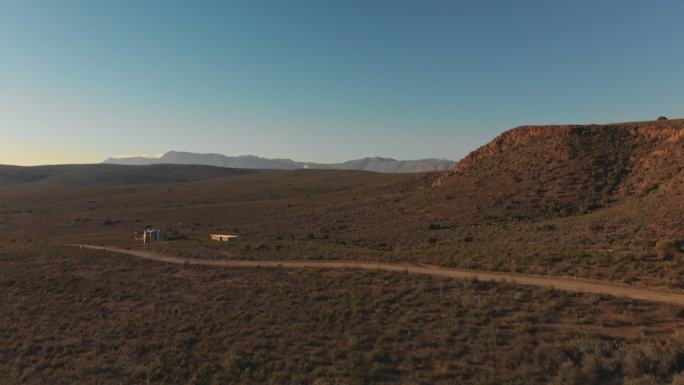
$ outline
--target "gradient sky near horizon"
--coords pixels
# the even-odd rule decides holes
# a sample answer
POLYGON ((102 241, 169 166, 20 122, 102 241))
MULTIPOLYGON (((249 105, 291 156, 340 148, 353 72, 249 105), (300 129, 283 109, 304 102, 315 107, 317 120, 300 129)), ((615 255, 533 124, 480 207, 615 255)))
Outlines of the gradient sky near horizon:
POLYGON ((368 156, 385 156, 403 159, 442 157, 456 160, 506 129, 522 124, 591 123, 653 119, 660 115, 684 118, 684 1, 599 0, 561 1, 538 0, 406 1, 397 0, 357 1, 271 1, 0 0, 0 164, 97 163, 112 155, 156 154, 171 150, 284 157, 304 161, 333 162, 368 156))

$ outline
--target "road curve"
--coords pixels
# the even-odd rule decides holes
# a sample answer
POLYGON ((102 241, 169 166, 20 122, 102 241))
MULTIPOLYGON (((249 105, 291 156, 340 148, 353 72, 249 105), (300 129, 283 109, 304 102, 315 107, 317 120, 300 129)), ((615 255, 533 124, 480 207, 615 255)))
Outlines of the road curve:
POLYGON ((533 276, 516 274, 458 270, 429 265, 418 265, 391 263, 343 261, 275 261, 193 259, 171 256, 143 250, 131 250, 112 247, 78 244, 72 244, 83 249, 99 250, 124 254, 160 262, 170 263, 221 267, 248 268, 264 267, 273 268, 312 268, 376 270, 411 273, 461 279, 474 278, 485 281, 496 281, 535 286, 548 287, 564 291, 604 294, 641 300, 669 303, 684 306, 684 293, 680 293, 661 290, 633 287, 628 285, 584 279, 577 279, 558 277, 533 276))

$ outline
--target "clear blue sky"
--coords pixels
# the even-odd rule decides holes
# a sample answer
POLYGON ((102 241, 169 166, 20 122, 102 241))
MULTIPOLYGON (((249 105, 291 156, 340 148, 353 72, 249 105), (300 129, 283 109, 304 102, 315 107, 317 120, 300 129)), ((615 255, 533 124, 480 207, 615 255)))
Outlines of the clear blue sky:
POLYGON ((111 155, 160 153, 170 149, 282 157, 308 161, 338 161, 367 156, 388 156, 402 159, 436 157, 458 159, 506 129, 523 124, 604 122, 653 119, 659 115, 684 117, 684 0, 501 1, 324 1, 192 1, 96 0, 68 1, 0 0, 0 163, 27 164, 97 162, 111 155))

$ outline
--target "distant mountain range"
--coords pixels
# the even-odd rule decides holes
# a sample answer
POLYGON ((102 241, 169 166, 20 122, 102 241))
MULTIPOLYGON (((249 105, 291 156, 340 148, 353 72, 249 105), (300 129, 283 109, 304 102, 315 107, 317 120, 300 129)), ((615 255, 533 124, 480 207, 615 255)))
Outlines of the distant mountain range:
POLYGON ((203 165, 244 169, 274 169, 279 170, 312 169, 356 170, 389 173, 405 173, 447 170, 454 166, 455 162, 443 159, 397 160, 389 158, 371 157, 348 161, 341 163, 329 163, 298 162, 290 159, 269 159, 251 155, 235 156, 227 156, 219 154, 198 153, 170 151, 159 157, 113 157, 106 159, 103 163, 111 164, 134 165, 169 164, 182 164, 203 165))

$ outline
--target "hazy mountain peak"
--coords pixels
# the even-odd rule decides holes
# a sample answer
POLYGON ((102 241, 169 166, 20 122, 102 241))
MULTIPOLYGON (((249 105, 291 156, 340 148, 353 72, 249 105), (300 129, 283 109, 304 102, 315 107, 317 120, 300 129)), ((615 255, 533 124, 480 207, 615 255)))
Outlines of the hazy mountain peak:
POLYGON ((213 153, 197 153, 171 150, 159 157, 143 157, 139 156, 127 157, 111 157, 105 160, 104 163, 133 165, 145 165, 162 163, 171 164, 187 164, 206 165, 222 167, 250 169, 277 169, 282 170, 305 169, 323 169, 356 170, 391 173, 423 172, 432 171, 440 171, 450 169, 455 163, 444 159, 398 160, 392 158, 378 157, 369 157, 338 163, 329 163, 300 162, 289 159, 272 159, 251 155, 229 156, 213 153))

